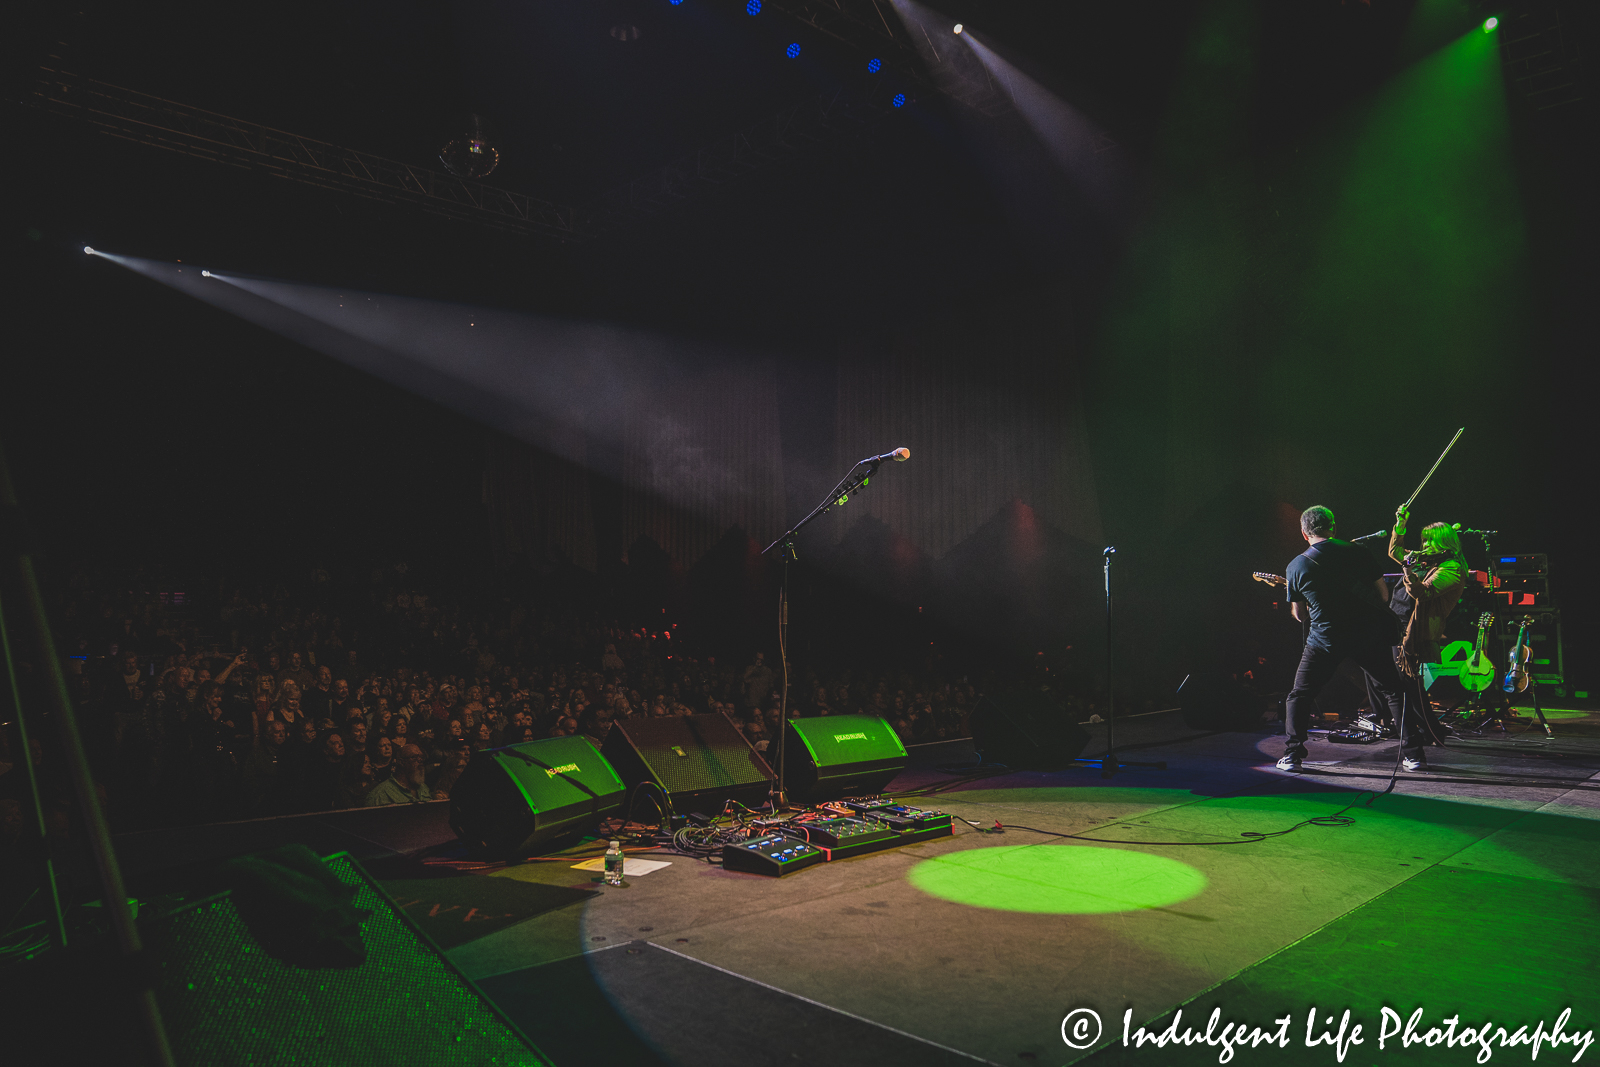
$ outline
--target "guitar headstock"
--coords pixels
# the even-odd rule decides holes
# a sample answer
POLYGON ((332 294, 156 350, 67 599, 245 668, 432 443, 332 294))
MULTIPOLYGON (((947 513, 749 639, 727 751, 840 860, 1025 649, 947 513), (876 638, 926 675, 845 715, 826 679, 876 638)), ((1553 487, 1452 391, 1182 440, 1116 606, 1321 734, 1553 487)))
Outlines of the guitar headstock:
POLYGON ((1477 624, 1480 629, 1486 628, 1494 622, 1495 616, 1493 612, 1486 611, 1481 614, 1477 624))
POLYGON ((1277 586, 1286 587, 1287 581, 1284 576, 1266 572, 1252 572, 1252 578, 1256 580, 1270 585, 1277 586))

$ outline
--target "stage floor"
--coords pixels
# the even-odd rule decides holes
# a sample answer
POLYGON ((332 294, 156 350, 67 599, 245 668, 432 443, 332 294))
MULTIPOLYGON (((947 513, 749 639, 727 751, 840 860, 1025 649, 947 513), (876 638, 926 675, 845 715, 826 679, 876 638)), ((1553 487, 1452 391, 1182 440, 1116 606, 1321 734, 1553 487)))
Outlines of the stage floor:
MULTIPOLYGON (((1424 1007, 1424 1030, 1445 1018, 1534 1026, 1572 1008, 1567 1031, 1592 1029, 1600 1012, 1594 936, 1600 901, 1600 746, 1578 742, 1477 742, 1430 752, 1430 771, 1400 776, 1393 793, 1365 802, 1387 784, 1395 749, 1315 744, 1305 774, 1276 772, 1279 739, 1231 732, 1139 750, 1137 759, 1168 761, 1167 770, 1130 769, 1108 784, 1091 768, 1005 775, 943 793, 929 803, 971 821, 1138 843, 1092 844, 1014 828, 991 834, 961 823, 954 837, 806 869, 781 879, 726 871, 686 857, 613 889, 562 862, 539 862, 461 878, 521 882, 543 895, 532 916, 455 945, 448 954, 558 1062, 712 1064, 1040 1062, 1130 1056, 1150 1063, 1217 1062, 1217 1048, 1097 1050, 1120 1038, 1126 1009, 1134 1027, 1211 1014, 1276 1030, 1272 1020, 1293 1011, 1295 1045, 1302 1045, 1308 1009, 1367 1022, 1360 1059, 1371 1060, 1384 1005, 1406 1016, 1424 1007), (1105 1031, 1080 1051, 1063 1041, 1063 1017, 1081 1007, 1098 1013, 1105 1031), (1240 844, 1242 832, 1271 833, 1299 825, 1294 832, 1240 844), (1305 823, 1342 812, 1349 824, 1305 823)), ((1469 1050, 1410 1047, 1407 1062, 1465 1062, 1469 1050)), ((921 768, 895 782, 903 790, 949 778, 921 768)), ((467 901, 474 883, 460 883, 451 900, 467 901)), ((1337 1062, 1327 1045, 1301 1054, 1337 1062)))
MULTIPOLYGON (((568 856, 472 873, 422 863, 449 847, 444 805, 358 811, 129 835, 117 841, 131 885, 146 893, 173 887, 221 858, 292 840, 356 856, 425 932, 558 1064, 794 1065, 1129 1062, 1219 1063, 1218 1047, 1120 1048, 1124 1021, 1165 1031, 1176 1008, 1202 1033, 1209 1014, 1275 1032, 1277 1019, 1292 1015, 1291 1048, 1240 1049, 1235 1059, 1339 1063, 1333 1045, 1304 1048, 1307 1012, 1364 1023, 1364 1039, 1345 1060, 1466 1063, 1476 1049, 1375 1046, 1386 1006, 1404 1018, 1422 1008, 1421 1034, 1454 1014, 1461 1026, 1550 1027, 1570 1007, 1564 1032, 1593 1030, 1600 1012, 1600 848, 1600 738, 1570 735, 1453 742, 1383 796, 1396 756, 1394 745, 1352 746, 1315 741, 1303 774, 1278 773, 1279 737, 1244 733, 1193 735, 1172 715, 1128 724, 1129 758, 1167 761, 1167 770, 1131 768, 1107 783, 1093 767, 986 778, 913 802, 959 815, 956 836, 809 868, 779 879, 724 870, 682 855, 652 855, 671 864, 610 888, 568 856), (1062 1019, 1080 1008, 1099 1016, 1101 1036, 1070 1028, 1064 1041, 1062 1019)), ((902 791, 955 781, 936 765, 973 759, 964 742, 913 749, 914 765, 893 784, 902 791)), ((1570 1063, 1574 1048, 1544 1048, 1546 1058, 1570 1063)), ((1500 1062, 1528 1048, 1495 1049, 1500 1062)))

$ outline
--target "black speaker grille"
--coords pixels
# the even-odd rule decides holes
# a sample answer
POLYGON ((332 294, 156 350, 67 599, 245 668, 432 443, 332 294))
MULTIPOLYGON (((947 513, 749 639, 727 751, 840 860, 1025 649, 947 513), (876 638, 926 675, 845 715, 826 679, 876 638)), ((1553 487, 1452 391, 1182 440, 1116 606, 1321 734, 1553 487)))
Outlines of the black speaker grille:
POLYGON ((698 792, 771 779, 771 771, 724 713, 615 724, 613 728, 622 730, 668 793, 698 792))
POLYGON ((361 930, 368 957, 359 967, 307 969, 270 957, 257 945, 228 896, 209 898, 175 912, 163 921, 156 991, 179 1064, 214 1067, 288 1063, 373 1067, 403 1063, 548 1065, 405 920, 347 856, 325 861, 340 880, 358 886, 353 905, 372 911, 361 930))

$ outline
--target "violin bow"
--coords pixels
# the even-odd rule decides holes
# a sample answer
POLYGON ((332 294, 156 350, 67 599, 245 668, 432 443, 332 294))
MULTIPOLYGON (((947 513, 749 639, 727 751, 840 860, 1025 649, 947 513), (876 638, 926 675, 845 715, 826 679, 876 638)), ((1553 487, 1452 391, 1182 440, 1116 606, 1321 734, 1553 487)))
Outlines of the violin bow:
POLYGON ((1423 489, 1464 432, 1465 427, 1461 427, 1456 433, 1433 466, 1413 493, 1401 507, 1408 510, 1411 505, 1423 489))

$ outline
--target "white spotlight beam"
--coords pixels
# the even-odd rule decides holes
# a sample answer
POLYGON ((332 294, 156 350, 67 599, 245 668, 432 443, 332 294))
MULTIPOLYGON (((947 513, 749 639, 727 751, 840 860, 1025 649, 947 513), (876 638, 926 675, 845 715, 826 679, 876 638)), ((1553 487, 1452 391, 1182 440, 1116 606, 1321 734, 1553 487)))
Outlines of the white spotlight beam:
POLYGON ((519 436, 527 432, 530 415, 501 394, 476 388, 455 376, 332 327, 309 316, 224 282, 224 276, 194 267, 96 251, 96 255, 386 381, 519 436))
POLYGON ((968 30, 958 35, 996 82, 1004 86, 1022 116, 1054 160, 1090 201, 1103 212, 1114 213, 1120 206, 1126 176, 1123 160, 1115 142, 1076 109, 1012 65, 968 30))
POLYGON ((981 64, 977 63, 958 43, 958 38, 966 36, 959 28, 952 32, 951 20, 912 0, 890 0, 904 32, 924 65, 928 76, 940 92, 959 100, 985 115, 994 116, 1011 112, 1013 105, 1007 94, 991 79, 981 64))
POLYGON ((741 464, 766 462, 758 457, 728 457, 707 430, 695 399, 741 377, 753 381, 766 374, 748 355, 603 325, 556 321, 488 308, 233 275, 188 266, 99 253, 116 263, 532 445, 706 514, 743 514, 744 504, 772 491, 773 472, 764 468, 758 478, 734 469, 741 464), (631 473, 614 468, 613 458, 631 444, 646 443, 647 460, 631 473))
POLYGON ((711 395, 730 382, 761 375, 749 354, 602 324, 565 321, 490 308, 212 272, 212 278, 292 313, 296 327, 315 322, 305 342, 342 360, 539 447, 658 495, 712 513, 742 513, 743 503, 770 492, 771 479, 739 476, 732 465, 757 462, 755 457, 729 459, 707 432, 693 397, 711 395), (631 445, 648 441, 648 460, 627 472, 614 466, 631 445))

